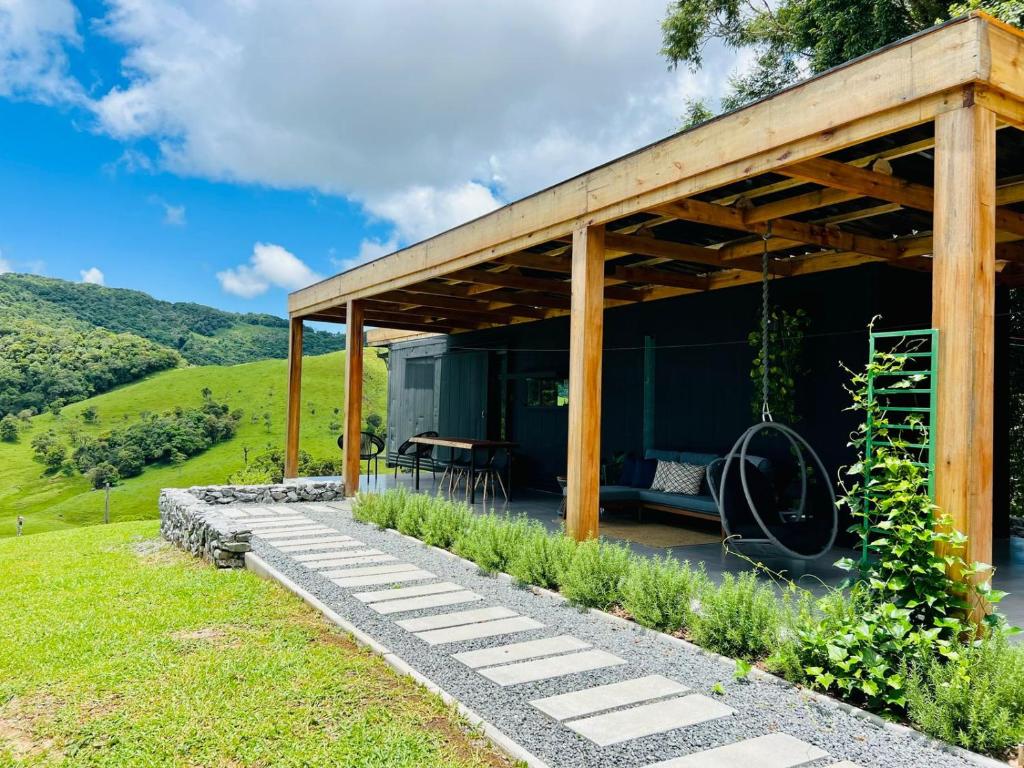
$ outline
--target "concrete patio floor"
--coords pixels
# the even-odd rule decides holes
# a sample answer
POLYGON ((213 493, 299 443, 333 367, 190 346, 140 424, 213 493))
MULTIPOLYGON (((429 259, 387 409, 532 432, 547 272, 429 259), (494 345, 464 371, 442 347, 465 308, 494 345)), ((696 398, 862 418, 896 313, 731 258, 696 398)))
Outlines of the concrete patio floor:
MULTIPOLYGON (((727 551, 717 542, 669 547, 655 547, 629 541, 630 548, 636 553, 651 556, 667 555, 692 564, 702 564, 708 575, 717 580, 725 573, 739 573, 750 569, 750 565, 740 553, 776 572, 782 573, 802 586, 819 593, 842 582, 846 574, 834 565, 840 558, 857 556, 852 549, 837 547, 819 559, 810 561, 784 556, 772 548, 759 546, 734 547, 739 553, 727 551)), ((1010 593, 999 606, 1012 625, 1024 628, 1024 538, 1012 537, 1008 539, 996 539, 994 545, 995 587, 1010 593)), ((506 503, 503 497, 482 499, 479 493, 473 509, 481 514, 491 511, 516 515, 522 514, 545 525, 550 531, 558 530, 563 522, 559 514, 560 496, 542 491, 514 488, 511 501, 506 503)), ((399 471, 397 478, 390 470, 360 477, 360 490, 378 492, 398 487, 414 490, 412 473, 399 471)), ((675 516, 646 513, 643 520, 698 530, 717 535, 717 529, 697 521, 675 516)), ((447 488, 437 489, 430 472, 421 472, 419 493, 447 493, 447 488)), ((635 514, 627 511, 608 511, 607 520, 635 520, 635 514)), ((301 478, 301 482, 338 481, 338 477, 301 478)), ((454 497, 468 502, 461 487, 454 497)), ((1019 634, 1015 640, 1024 641, 1019 634)))

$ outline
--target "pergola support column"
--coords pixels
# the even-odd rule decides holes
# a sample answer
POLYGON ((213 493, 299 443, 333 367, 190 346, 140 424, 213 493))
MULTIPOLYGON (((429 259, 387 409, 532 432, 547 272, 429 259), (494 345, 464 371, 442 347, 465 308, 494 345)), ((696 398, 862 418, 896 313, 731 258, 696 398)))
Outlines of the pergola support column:
POLYGON ((932 303, 933 325, 939 330, 939 368, 935 433, 936 466, 935 489, 937 507, 951 516, 953 525, 969 537, 964 557, 967 562, 992 562, 995 263, 995 115, 978 104, 969 104, 936 117, 933 286, 932 303))
POLYGON ((288 357, 289 374, 287 396, 286 440, 284 478, 297 478, 301 413, 301 389, 303 334, 303 322, 301 318, 292 318, 290 322, 288 357))
POLYGON ((346 336, 345 394, 346 399, 344 433, 343 472, 344 492, 346 496, 353 496, 358 492, 360 473, 360 445, 362 418, 363 378, 364 312, 359 301, 348 301, 346 316, 347 323, 346 336))
POLYGON ((587 226, 574 231, 572 249, 568 438, 566 525, 568 534, 579 541, 598 536, 600 469, 601 396, 603 346, 605 235, 603 226, 587 226))

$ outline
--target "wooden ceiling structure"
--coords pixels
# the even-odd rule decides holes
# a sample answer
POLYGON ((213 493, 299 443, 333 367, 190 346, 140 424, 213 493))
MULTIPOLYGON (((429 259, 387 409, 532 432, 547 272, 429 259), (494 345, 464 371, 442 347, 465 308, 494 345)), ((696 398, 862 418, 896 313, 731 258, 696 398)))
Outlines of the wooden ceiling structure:
MULTIPOLYGON (((288 308, 299 350, 302 320, 348 323, 351 330, 367 325, 408 331, 451 334, 571 315, 572 343, 600 347, 603 310, 761 281, 763 248, 769 251, 768 268, 774 280, 880 262, 893 268, 935 271, 937 327, 953 324, 959 332, 940 335, 947 387, 940 382, 940 398, 984 385, 992 341, 991 320, 995 281, 1024 285, 1024 34, 979 12, 926 31, 556 185, 437 236, 290 294, 288 308)), ((582 537, 595 534, 597 522, 596 443, 599 432, 600 364, 583 348, 570 350, 569 526, 582 537)), ((951 513, 982 540, 985 527, 966 520, 987 502, 991 518, 991 451, 988 447, 988 491, 961 471, 945 468, 937 486, 940 500, 965 507, 951 513)), ((957 462, 986 428, 983 402, 967 419, 947 415, 940 431, 951 447, 946 460, 957 462)), ((298 455, 298 403, 289 408, 288 455, 298 455)), ((298 388, 301 357, 294 355, 290 381, 298 388)), ((968 471, 985 468, 968 459, 968 471)))

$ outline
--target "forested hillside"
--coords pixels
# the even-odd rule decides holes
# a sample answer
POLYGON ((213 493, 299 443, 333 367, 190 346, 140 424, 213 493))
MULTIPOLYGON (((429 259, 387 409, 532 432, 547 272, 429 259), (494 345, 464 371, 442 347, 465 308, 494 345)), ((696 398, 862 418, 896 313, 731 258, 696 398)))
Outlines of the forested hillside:
MULTIPOLYGON (((160 301, 142 292, 66 281, 32 275, 0 274, 0 328, 28 320, 51 327, 71 327, 82 331, 98 327, 117 333, 131 333, 177 351, 190 363, 199 365, 244 363, 259 359, 287 357, 288 320, 268 314, 233 313, 198 304, 160 301)), ((344 349, 344 336, 309 329, 304 335, 305 354, 317 355, 344 349)))
MULTIPOLYGON (((287 363, 283 360, 267 360, 243 365, 188 367, 159 372, 140 381, 39 416, 16 420, 14 441, 0 440, 0 538, 14 534, 16 516, 24 515, 26 534, 101 522, 105 498, 102 490, 93 490, 95 459, 119 469, 111 490, 111 516, 116 521, 157 517, 157 498, 161 488, 225 482, 231 476, 284 444, 287 363), (219 434, 204 439, 192 426, 194 411, 226 405, 220 427, 203 419, 202 432, 216 426, 219 434), (229 434, 224 434, 224 415, 234 420, 229 434)), ((305 358, 302 385, 302 450, 321 463, 342 457, 335 443, 340 432, 344 402, 344 352, 305 358)), ((375 349, 366 350, 364 389, 364 422, 378 424, 386 413, 387 369, 375 349)))
MULTIPOLYGON (((0 275, 0 417, 10 414, 33 415, 91 397, 156 372, 184 365, 230 365, 263 359, 287 357, 288 321, 271 315, 231 313, 198 304, 161 302, 141 292, 11 273, 0 275)), ((305 354, 315 355, 344 349, 344 335, 308 330, 304 335, 305 354)))

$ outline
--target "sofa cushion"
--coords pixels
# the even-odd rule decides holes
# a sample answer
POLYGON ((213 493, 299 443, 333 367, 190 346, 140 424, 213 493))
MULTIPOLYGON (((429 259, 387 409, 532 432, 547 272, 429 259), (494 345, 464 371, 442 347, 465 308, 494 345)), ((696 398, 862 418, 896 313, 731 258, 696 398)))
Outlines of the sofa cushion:
POLYGON ((640 502, 639 490, 630 486, 614 485, 600 486, 599 493, 600 502, 640 502))
POLYGON ((717 454, 710 453, 688 452, 680 452, 680 457, 679 461, 690 464, 706 466, 719 457, 717 454))
POLYGON ((651 489, 673 493, 695 495, 700 492, 702 479, 705 473, 704 467, 699 465, 659 460, 654 480, 651 485, 651 489))
POLYGON ((636 473, 637 460, 633 455, 629 455, 624 458, 621 471, 615 484, 622 486, 632 486, 636 473))
POLYGON ((717 516, 719 512, 717 506, 710 495, 692 495, 669 493, 651 490, 642 490, 638 492, 640 501, 670 507, 717 516))

